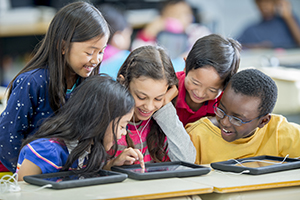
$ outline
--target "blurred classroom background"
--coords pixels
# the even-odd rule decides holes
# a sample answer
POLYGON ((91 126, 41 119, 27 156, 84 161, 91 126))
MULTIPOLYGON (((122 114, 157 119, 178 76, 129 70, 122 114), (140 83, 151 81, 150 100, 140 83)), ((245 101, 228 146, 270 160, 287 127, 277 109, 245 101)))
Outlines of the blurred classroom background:
MULTIPOLYGON (((1 101, 0 108, 1 113, 6 99, 2 96, 5 88, 11 80, 19 71, 31 57, 35 47, 43 37, 52 18, 59 8, 75 0, 0 0, 0 86, 0 97, 1 101)), ((241 60, 241 69, 250 67, 254 67, 263 71, 272 77, 277 83, 279 90, 279 97, 274 112, 285 115, 289 120, 300 124, 300 49, 296 48, 290 49, 275 48, 277 49, 246 49, 242 51, 241 60)), ((191 7, 193 12, 193 23, 205 28, 211 33, 216 33, 226 37, 231 37, 236 39, 247 26, 260 20, 260 14, 253 0, 214 0, 210 1, 204 0, 187 0, 191 7)), ((132 48, 132 44, 139 31, 159 15, 159 9, 164 0, 89 0, 92 3, 100 8, 102 4, 112 4, 124 10, 124 14, 133 31, 132 31, 130 48, 132 48)), ((293 13, 300 19, 300 0, 290 0, 293 13)), ((178 65, 184 68, 183 61, 181 57, 178 65)), ((175 69, 180 71, 180 67, 175 69)), ((202 35, 208 34, 207 32, 202 35)))

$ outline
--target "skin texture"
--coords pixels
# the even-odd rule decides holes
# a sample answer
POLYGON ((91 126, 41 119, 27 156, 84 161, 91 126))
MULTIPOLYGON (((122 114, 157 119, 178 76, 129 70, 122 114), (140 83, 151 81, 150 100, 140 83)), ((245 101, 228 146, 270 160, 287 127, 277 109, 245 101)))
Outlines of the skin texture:
MULTIPOLYGON (((75 83, 78 75, 84 78, 88 77, 96 66, 102 61, 105 48, 107 44, 108 38, 107 36, 104 36, 100 38, 95 38, 87 41, 81 42, 75 42, 71 43, 71 46, 70 51, 67 58, 67 61, 71 69, 71 72, 67 73, 67 85, 68 89, 72 88, 72 87, 75 83)), ((64 53, 66 51, 63 51, 63 55, 64 53)))
POLYGON ((164 104, 164 98, 167 92, 168 86, 167 81, 165 80, 156 80, 141 76, 143 77, 135 78, 131 81, 129 85, 129 89, 135 101, 134 116, 137 121, 149 119, 153 114, 156 111, 161 108, 164 104))
POLYGON ((217 116, 215 117, 216 121, 214 119, 210 120, 221 129, 222 138, 228 142, 232 142, 238 139, 243 138, 250 137, 256 131, 257 127, 261 128, 268 123, 271 118, 270 114, 267 114, 255 120, 260 114, 259 110, 258 110, 261 100, 259 97, 254 97, 243 95, 244 94, 235 93, 233 89, 229 86, 225 90, 222 97, 220 101, 219 108, 221 108, 227 115, 231 115, 236 117, 244 121, 248 121, 254 119, 254 120, 249 123, 244 124, 240 126, 236 126, 231 124, 229 120, 228 116, 226 116, 222 119, 217 116))
MULTIPOLYGON (((126 127, 128 123, 131 119, 133 115, 133 109, 132 111, 121 118, 119 123, 118 127, 116 127, 117 140, 121 139, 122 135, 126 135, 127 134, 126 127)), ((111 148, 114 144, 113 134, 112 127, 113 122, 110 122, 110 124, 107 129, 104 138, 104 142, 103 140, 104 146, 106 151, 110 150, 111 148)))
POLYGON ((191 70, 187 74, 184 82, 186 90, 186 101, 190 108, 194 111, 196 111, 202 106, 203 102, 217 98, 221 93, 223 88, 223 80, 220 79, 220 77, 217 72, 213 67, 209 66, 205 67, 204 67, 191 70))

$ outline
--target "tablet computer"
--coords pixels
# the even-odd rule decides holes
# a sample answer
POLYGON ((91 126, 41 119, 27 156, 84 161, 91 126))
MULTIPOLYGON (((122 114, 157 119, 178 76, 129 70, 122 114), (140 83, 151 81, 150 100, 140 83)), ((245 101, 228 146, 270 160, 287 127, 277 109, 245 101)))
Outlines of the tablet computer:
POLYGON ((194 164, 180 161, 175 161, 177 162, 173 162, 151 163, 147 163, 145 164, 145 168, 146 169, 142 170, 140 165, 130 165, 115 167, 117 166, 115 166, 111 168, 114 172, 115 171, 128 174, 128 177, 134 179, 140 180, 155 179, 161 178, 180 177, 197 176, 206 174, 210 172, 210 168, 199 165, 194 164))
POLYGON ((109 183, 120 182, 124 180, 128 177, 127 174, 123 174, 121 173, 103 170, 100 170, 100 171, 92 173, 76 173, 73 171, 68 171, 52 173, 41 174, 28 176, 24 176, 23 178, 25 182, 36 185, 43 186, 47 184, 51 184, 53 189, 61 189, 77 187, 86 186, 109 183))
POLYGON ((233 159, 221 162, 217 162, 211 163, 211 167, 215 169, 223 171, 240 173, 243 172, 247 174, 257 175, 262 174, 275 172, 300 168, 300 160, 291 158, 264 155, 264 156, 251 157, 242 159, 236 159, 238 160, 233 159))

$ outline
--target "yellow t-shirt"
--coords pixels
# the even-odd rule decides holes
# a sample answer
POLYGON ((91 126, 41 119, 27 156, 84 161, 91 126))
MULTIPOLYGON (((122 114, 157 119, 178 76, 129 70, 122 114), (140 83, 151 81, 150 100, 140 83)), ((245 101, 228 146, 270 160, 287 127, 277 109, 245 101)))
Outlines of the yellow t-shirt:
POLYGON ((221 135, 221 130, 217 127, 206 117, 202 118, 199 120, 186 126, 186 130, 190 136, 197 152, 195 164, 209 164, 213 162, 225 161, 231 159, 236 159, 265 155, 285 157, 288 153, 290 158, 295 158, 300 156, 300 125, 291 122, 287 122, 286 118, 280 115, 271 114, 271 121, 262 128, 258 128, 253 135, 247 138, 243 138, 230 142, 224 140, 221 135))

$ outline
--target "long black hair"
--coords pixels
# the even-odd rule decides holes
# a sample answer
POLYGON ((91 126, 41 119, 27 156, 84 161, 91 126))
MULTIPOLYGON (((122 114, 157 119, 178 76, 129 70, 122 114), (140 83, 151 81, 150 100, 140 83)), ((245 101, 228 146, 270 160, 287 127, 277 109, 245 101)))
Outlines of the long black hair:
POLYGON ((89 77, 75 89, 74 93, 65 105, 58 110, 55 116, 45 121, 34 135, 28 138, 23 142, 23 146, 30 142, 39 138, 54 138, 60 141, 65 142, 74 141, 78 140, 78 144, 72 151, 67 160, 67 161, 62 170, 66 170, 81 156, 90 148, 91 148, 87 165, 83 170, 88 172, 100 170, 106 162, 108 155, 103 145, 104 135, 111 121, 112 123, 112 131, 114 136, 115 144, 113 148, 117 150, 117 144, 116 129, 122 116, 128 114, 133 108, 135 103, 133 97, 127 89, 107 75, 96 75, 89 77))
MULTIPOLYGON (((70 47, 72 42, 83 42, 95 38, 101 38, 105 36, 109 36, 109 29, 105 20, 99 10, 89 3, 83 2, 75 2, 67 5, 58 11, 52 20, 44 38, 40 43, 37 51, 33 58, 26 65, 14 78, 10 83, 8 87, 8 100, 12 91, 12 85, 17 76, 25 72, 40 68, 48 68, 49 72, 49 86, 48 86, 51 108, 55 111, 62 105, 65 103, 65 96, 67 88, 66 85, 66 72, 69 68, 67 64, 67 57, 69 54, 70 47), (64 49, 65 54, 61 53, 64 49)), ((99 71, 100 63, 93 71, 91 75, 96 75, 99 71)))

